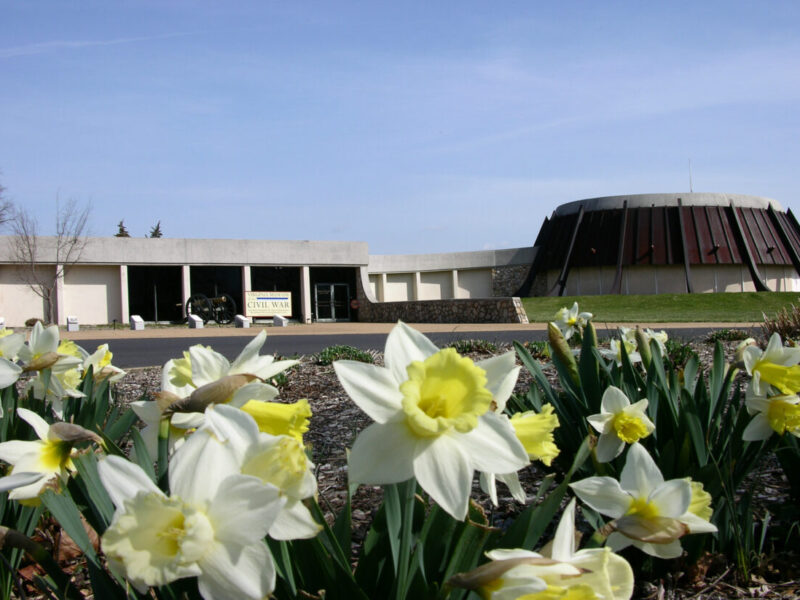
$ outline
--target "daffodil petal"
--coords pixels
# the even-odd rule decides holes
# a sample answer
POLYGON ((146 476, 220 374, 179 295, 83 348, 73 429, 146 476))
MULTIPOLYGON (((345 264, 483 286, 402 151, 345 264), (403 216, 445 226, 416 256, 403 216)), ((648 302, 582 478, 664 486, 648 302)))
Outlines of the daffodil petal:
POLYGON ((16 364, 4 358, 0 358, 0 389, 8 387, 14 384, 19 378, 22 372, 22 368, 16 364))
POLYGON ((520 371, 520 367, 516 366, 516 353, 512 351, 501 355, 474 363, 486 372, 487 382, 486 386, 492 394, 497 407, 496 411, 501 413, 504 409, 507 401, 514 389, 520 371))
POLYGON ((270 537, 277 540, 308 539, 312 538, 317 535, 322 528, 314 519, 307 507, 301 501, 293 501, 288 503, 280 512, 270 528, 269 533, 270 537))
POLYGON ((686 479, 674 479, 665 482, 658 486, 648 498, 649 502, 658 510, 658 516, 678 519, 688 510, 691 500, 691 487, 689 483, 686 479))
MULTIPOLYGON (((266 331, 262 329, 243 349, 234 361, 230 366, 230 374, 249 372, 255 374, 252 370, 250 371, 246 370, 250 362, 257 358, 261 349, 265 343, 267 338, 266 331)), ((271 355, 269 358, 271 363, 272 358, 271 355)))
POLYGON ((430 356, 437 353, 439 349, 423 334, 401 322, 397 323, 388 336, 385 348, 384 359, 386 366, 394 376, 396 385, 405 381, 408 377, 406 369, 408 365, 415 361, 423 361, 430 356))
POLYGON ((625 464, 620 476, 621 487, 637 496, 647 496, 651 491, 664 482, 663 476, 650 455, 640 443, 634 443, 629 448, 625 464))
POLYGON ((280 496, 277 487, 263 483, 254 476, 235 474, 224 479, 208 508, 208 516, 214 524, 215 538, 227 545, 246 545, 258 542, 265 537, 278 513, 287 500, 280 496))
POLYGON ((268 596, 274 590, 276 573, 272 559, 266 546, 261 542, 243 547, 235 553, 229 552, 222 544, 216 544, 201 562, 202 573, 197 580, 199 592, 205 600, 228 600, 232 598, 260 600, 268 596))
POLYGON ((520 483, 518 474, 515 471, 514 473, 502 474, 497 474, 496 479, 504 483, 507 487, 513 498, 518 502, 524 504, 527 500, 527 496, 520 483))
POLYGON ((550 555, 552 559, 562 562, 569 562, 575 552, 575 529, 574 525, 576 500, 573 498, 569 503, 563 512, 555 533, 552 543, 552 547, 550 555))
POLYGON ((10 475, 0 478, 0 493, 9 491, 18 488, 32 485, 37 483, 48 475, 37 472, 15 472, 10 475))
POLYGON ((193 383, 198 387, 214 382, 228 374, 230 365, 225 357, 217 352, 199 345, 191 346, 189 351, 191 359, 192 377, 193 383))
POLYGON ((470 459, 474 470, 493 473, 511 473, 523 468, 529 464, 527 453, 515 433, 507 418, 489 411, 479 418, 477 426, 472 430, 453 439, 454 442, 459 444, 470 459))
POLYGON ((438 504, 455 519, 462 520, 466 517, 473 473, 473 468, 469 456, 458 441, 449 435, 441 435, 420 450, 414 460, 414 474, 422 487, 431 497, 438 504))
POLYGON ((597 511, 613 518, 621 517, 628 510, 633 498, 621 488, 618 481, 609 477, 590 477, 580 481, 569 484, 575 494, 586 504, 597 511))
POLYGON ((23 408, 17 408, 17 416, 28 423, 34 430, 39 438, 43 440, 47 439, 50 426, 43 418, 33 411, 23 408))
POLYGON ((271 401, 278 397, 279 393, 278 389, 271 385, 263 383, 259 381, 254 381, 239 388, 234 394, 229 404, 231 407, 240 408, 251 400, 266 402, 271 401))
POLYGON ((717 531, 717 527, 708 521, 688 511, 680 516, 679 520, 685 524, 689 528, 689 532, 693 534, 700 533, 713 533, 717 531))
POLYGON ((12 440, 0 443, 0 460, 1 460, 13 465, 17 464, 24 455, 33 453, 38 456, 41 446, 40 442, 33 441, 12 440))
POLYGON ((622 411, 626 407, 630 405, 630 402, 626 395, 618 388, 614 386, 609 386, 604 393, 601 402, 601 407, 604 412, 615 413, 622 411))
POLYGON ((351 483, 374 485, 403 482, 415 475, 410 457, 415 455, 418 439, 411 435, 405 423, 396 421, 388 423, 375 423, 369 426, 360 433, 352 447, 348 460, 348 476, 351 483))
POLYGON ((666 544, 657 544, 641 542, 636 540, 632 540, 633 545, 649 555, 664 559, 671 559, 680 557, 682 553, 682 548, 679 540, 674 540, 666 544))
POLYGON ((244 456, 248 449, 258 442, 259 430, 255 420, 248 414, 234 407, 223 405, 216 405, 206 410, 203 428, 198 433, 206 431, 210 432, 216 441, 228 447, 234 454, 239 461, 243 460, 244 456))
POLYGON ((762 441, 769 438, 775 432, 770 425, 768 420, 764 413, 759 413, 752 419, 743 432, 742 437, 744 441, 762 441))
POLYGON ((170 462, 169 481, 171 492, 186 501, 196 503, 209 502, 216 494, 223 480, 230 475, 239 472, 240 463, 231 445, 218 441, 209 429, 202 429, 197 431, 179 448, 175 452, 170 462), (198 466, 203 469, 204 477, 198 477, 197 473, 198 466))
POLYGON ((133 498, 140 492, 149 493, 154 493, 160 496, 164 496, 164 494, 139 466, 127 460, 117 456, 109 456, 98 462, 98 470, 102 483, 114 505, 118 508, 122 507, 125 500, 133 498))
POLYGON ((625 444, 614 432, 602 434, 599 438, 595 451, 598 462, 602 463, 609 462, 621 454, 624 448, 625 444))
POLYGON ((493 505, 499 506, 496 485, 496 479, 495 474, 489 473, 481 472, 479 476, 479 483, 482 491, 488 495, 493 505))
POLYGON ((378 423, 385 423, 402 410, 402 393, 398 390, 398 385, 392 374, 388 369, 356 361, 343 360, 334 362, 334 368, 338 378, 343 387, 352 400, 371 418, 378 423))
POLYGON ((544 558, 541 554, 535 552, 522 549, 495 549, 485 552, 486 556, 491 560, 506 560, 522 558, 544 558))

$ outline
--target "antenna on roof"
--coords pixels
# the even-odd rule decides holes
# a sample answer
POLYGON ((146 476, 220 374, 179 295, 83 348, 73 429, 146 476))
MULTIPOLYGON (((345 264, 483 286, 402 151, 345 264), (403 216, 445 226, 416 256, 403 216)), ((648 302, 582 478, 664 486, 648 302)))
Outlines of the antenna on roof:
POLYGON ((693 191, 692 178, 691 159, 688 159, 689 175, 689 181, 690 193, 694 192, 693 191))

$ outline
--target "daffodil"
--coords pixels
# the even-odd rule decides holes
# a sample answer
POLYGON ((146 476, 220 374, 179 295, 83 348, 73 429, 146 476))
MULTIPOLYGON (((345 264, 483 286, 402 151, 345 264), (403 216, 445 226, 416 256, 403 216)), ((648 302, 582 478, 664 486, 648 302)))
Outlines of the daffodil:
POLYGON ((200 595, 207 600, 220 600, 229 598, 262 599, 274 590, 275 570, 271 556, 263 540, 284 501, 273 486, 263 484, 255 478, 226 471, 226 452, 219 453, 219 461, 209 456, 211 462, 200 469, 197 465, 182 465, 180 449, 175 455, 169 471, 170 496, 165 495, 138 466, 120 457, 110 456, 100 462, 98 470, 103 484, 116 508, 112 522, 102 535, 101 544, 111 568, 144 594, 149 586, 161 586, 182 578, 196 576, 200 595))
POLYGON ((313 415, 307 399, 302 399, 294 403, 284 403, 254 400, 250 400, 240 408, 252 416, 257 424, 260 431, 273 435, 287 435, 293 437, 302 444, 303 440, 303 434, 309 430, 309 418, 313 415))
POLYGON ((745 441, 761 441, 767 439, 774 433, 781 435, 788 433, 800 438, 800 399, 796 394, 786 395, 776 395, 768 397, 755 394, 755 387, 748 387, 745 403, 749 414, 755 415, 743 432, 742 436, 745 441))
POLYGON ((599 548, 576 550, 574 522, 575 503, 574 498, 564 511, 549 550, 538 553, 521 549, 495 549, 486 554, 492 561, 468 573, 460 574, 449 580, 451 585, 476 590, 489 600, 523 599, 528 600, 573 599, 584 599, 627 600, 632 596, 634 579, 632 569, 625 559, 612 552, 610 548, 599 548))
POLYGON ((188 352, 188 364, 185 356, 170 363, 168 374, 174 386, 180 389, 196 389, 215 382, 227 376, 245 374, 252 375, 264 381, 297 364, 297 360, 287 360, 275 361, 273 356, 258 354, 266 340, 266 332, 263 330, 249 342, 235 360, 231 363, 221 354, 208 347, 197 345, 191 347, 188 352))
POLYGON ((91 366, 93 370, 93 378, 97 381, 108 380, 109 383, 115 383, 124 377, 125 371, 111 364, 113 356, 109 349, 108 344, 101 344, 93 354, 86 356, 83 362, 83 370, 86 371, 91 366))
MULTIPOLYGON (((544 404, 540 413, 528 411, 511 415, 510 422, 518 439, 522 444, 530 460, 538 460, 549 467, 553 460, 560 452, 554 441, 553 432, 559 425, 558 417, 554 414, 552 405, 544 404)), ((513 498, 520 503, 524 503, 527 497, 519 481, 518 473, 501 474, 481 473, 480 478, 481 489, 488 494, 494 505, 498 506, 498 501, 495 482, 500 481, 507 486, 513 498)))
POLYGON ((2 328, 0 331, 0 357, 4 358, 12 362, 16 360, 18 352, 25 343, 25 339, 24 335, 18 333, 14 333, 13 330, 2 328))
POLYGON ((748 374, 752 376, 751 386, 755 396, 767 396, 770 392, 769 386, 776 388, 781 394, 788 395, 797 393, 800 389, 800 348, 788 348, 783 346, 780 336, 774 332, 769 341, 767 347, 764 351, 753 345, 749 345, 744 348, 742 358, 748 374))
POLYGON ((632 404, 622 390, 614 386, 609 386, 604 392, 601 402, 601 413, 587 417, 588 422, 601 434, 595 449, 596 457, 599 462, 609 462, 621 454, 626 444, 632 444, 650 435, 655 427, 651 420, 645 415, 649 400, 643 399, 632 404))
POLYGON ((0 479, 4 489, 10 489, 9 498, 19 500, 31 500, 36 498, 48 484, 66 481, 69 471, 73 470, 72 460, 75 442, 90 440, 100 442, 100 438, 95 434, 76 425, 68 423, 57 423, 50 425, 34 412, 24 408, 17 408, 17 415, 34 429, 39 439, 32 441, 14 440, 0 443, 0 459, 12 465, 11 476, 0 479), (29 476, 10 479, 21 473, 29 476))
POLYGON ((615 361, 618 366, 622 364, 622 350, 623 346, 628 357, 631 363, 636 363, 641 361, 641 357, 639 353, 636 349, 636 343, 621 337, 621 339, 614 339, 610 340, 608 349, 601 348, 599 350, 602 355, 607 358, 615 361))
POLYGON ((581 328, 585 327, 588 322, 592 317, 592 313, 586 312, 580 312, 576 301, 571 308, 562 307, 556 314, 554 318, 554 322, 562 332, 565 338, 568 339, 575 333, 579 333, 581 328))
POLYGON ((314 465, 307 457, 302 441, 288 435, 271 435, 260 432, 255 420, 245 412, 226 405, 216 405, 206 410, 204 423, 186 442, 175 455, 183 458, 176 468, 195 469, 195 465, 209 462, 207 457, 220 455, 227 451, 230 460, 223 469, 255 477, 262 482, 276 487, 286 501, 269 530, 270 538, 287 540, 314 537, 321 528, 302 501, 316 495, 317 487, 313 473, 314 465))
POLYGON ((647 553, 660 558, 674 558, 682 554, 679 538, 688 533, 716 532, 714 525, 703 520, 702 524, 690 510, 693 494, 690 479, 675 479, 666 481, 650 455, 640 444, 636 443, 630 447, 619 481, 608 477, 591 477, 569 485, 581 500, 595 510, 614 519, 611 524, 615 531, 608 536, 607 545, 616 551, 632 544, 647 553))
POLYGON ((349 457, 349 475, 351 482, 376 485, 402 482, 414 477, 435 502, 455 518, 462 519, 466 516, 474 470, 490 473, 513 473, 528 464, 528 456, 508 420, 491 410, 492 402, 503 405, 513 389, 516 376, 513 357, 500 356, 476 363, 451 348, 440 350, 425 336, 400 322, 388 336, 384 357, 385 367, 351 361, 336 361, 334 367, 341 384, 356 404, 375 421, 358 435, 349 457))

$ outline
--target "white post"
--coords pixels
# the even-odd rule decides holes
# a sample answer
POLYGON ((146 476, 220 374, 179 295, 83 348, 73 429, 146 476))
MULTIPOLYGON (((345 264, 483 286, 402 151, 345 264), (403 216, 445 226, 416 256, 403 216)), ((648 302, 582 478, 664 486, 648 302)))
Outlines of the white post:
POLYGON ((453 268, 452 273, 452 298, 459 298, 459 291, 458 270, 453 268))
POLYGON ((127 265, 120 265, 120 283, 121 315, 121 323, 126 323, 130 320, 129 309, 129 301, 128 278, 128 269, 127 265))
POLYGON ((378 291, 378 299, 381 303, 386 301, 387 277, 387 274, 384 272, 380 274, 380 287, 378 291))
POLYGON ((190 265, 182 265, 182 307, 186 306, 191 295, 191 288, 190 269, 190 265))
MULTIPOLYGON (((248 265, 243 265, 242 268, 242 296, 243 302, 246 295, 245 292, 252 291, 251 274, 251 267, 248 265)), ((242 314, 245 312, 242 310, 242 314)))
POLYGON ((305 265, 301 267, 301 285, 300 287, 302 303, 302 318, 304 323, 311 323, 311 300, 310 277, 310 271, 309 267, 305 265))
POLYGON ((420 300, 421 277, 421 273, 417 270, 414 274, 413 287, 413 300, 420 300))

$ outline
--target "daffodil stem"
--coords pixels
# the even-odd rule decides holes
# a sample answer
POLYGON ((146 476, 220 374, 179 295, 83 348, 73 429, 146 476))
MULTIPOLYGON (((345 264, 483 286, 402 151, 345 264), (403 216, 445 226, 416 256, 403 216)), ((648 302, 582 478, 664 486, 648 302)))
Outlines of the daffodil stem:
POLYGON ((413 544, 413 527, 415 498, 417 483, 415 477, 397 486, 402 506, 402 519, 400 535, 400 543, 399 560, 394 599, 399 600, 406 598, 409 578, 409 567, 413 544))

